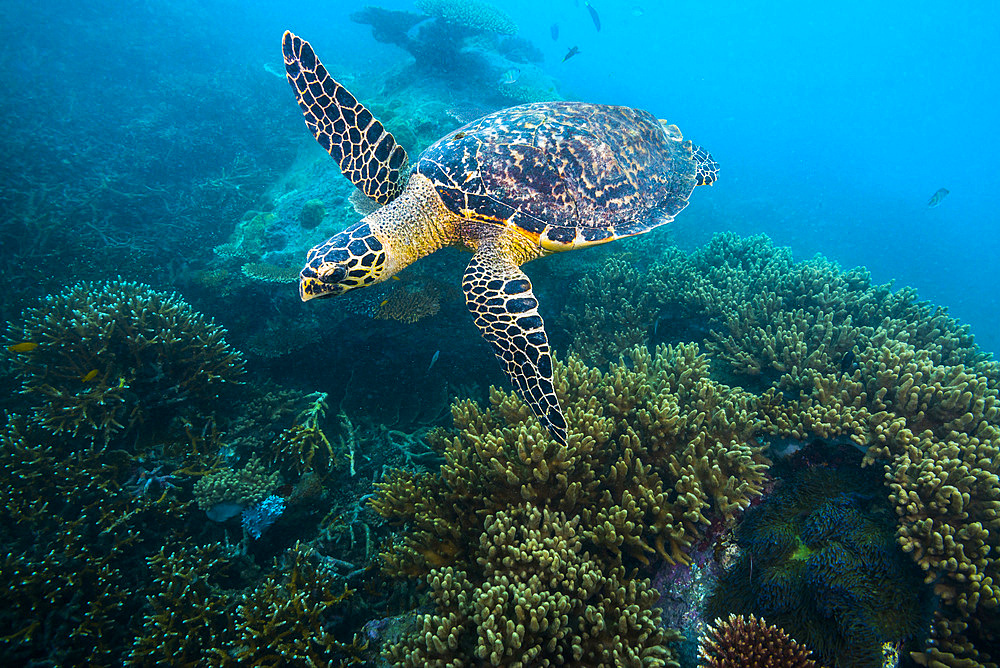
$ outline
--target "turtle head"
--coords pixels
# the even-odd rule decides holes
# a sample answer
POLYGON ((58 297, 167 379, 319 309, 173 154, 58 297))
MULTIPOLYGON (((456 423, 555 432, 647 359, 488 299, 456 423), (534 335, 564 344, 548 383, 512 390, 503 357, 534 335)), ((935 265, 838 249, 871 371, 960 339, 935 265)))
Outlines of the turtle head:
POLYGON ((301 298, 304 302, 314 298, 336 296, 355 288, 364 287, 386 280, 393 272, 387 270, 387 248, 365 219, 309 250, 306 264, 300 272, 299 291, 301 298))

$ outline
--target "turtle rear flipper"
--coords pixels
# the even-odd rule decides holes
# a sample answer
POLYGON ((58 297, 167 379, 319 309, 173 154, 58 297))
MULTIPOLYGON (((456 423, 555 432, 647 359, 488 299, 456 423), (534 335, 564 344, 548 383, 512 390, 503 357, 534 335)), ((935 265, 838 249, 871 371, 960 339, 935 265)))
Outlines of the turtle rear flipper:
POLYGON ((554 390, 552 360, 543 321, 537 309, 538 303, 533 294, 531 283, 515 262, 505 255, 495 242, 484 241, 474 254, 463 277, 463 284, 467 305, 482 335, 492 346, 498 360, 522 399, 527 403, 542 424, 559 444, 567 445, 566 423, 554 390))
POLYGON ((404 189, 406 178, 407 153, 378 120, 345 88, 331 77, 307 41, 287 31, 283 35, 282 48, 287 78, 293 89, 307 125, 319 143, 337 162, 343 174, 368 197, 382 205, 391 201, 404 189))
POLYGON ((696 186, 713 185, 718 178, 719 170, 718 163, 714 160, 709 152, 700 146, 693 146, 693 157, 696 163, 696 186))

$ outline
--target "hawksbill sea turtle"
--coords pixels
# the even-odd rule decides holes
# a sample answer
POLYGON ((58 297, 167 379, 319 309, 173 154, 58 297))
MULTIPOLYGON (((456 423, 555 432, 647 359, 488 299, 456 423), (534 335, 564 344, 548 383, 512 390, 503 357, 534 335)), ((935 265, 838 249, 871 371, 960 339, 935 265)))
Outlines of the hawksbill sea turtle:
POLYGON ((558 444, 567 444, 567 426, 554 389, 550 347, 531 284, 519 265, 552 253, 599 244, 648 231, 672 220, 686 205, 694 187, 715 182, 719 168, 708 152, 684 139, 677 127, 638 109, 576 102, 543 102, 516 106, 485 115, 433 143, 408 170, 408 154, 376 118, 350 92, 331 77, 308 42, 286 30, 282 45, 286 73, 308 126, 319 143, 337 161, 344 176, 381 208, 309 251, 298 282, 301 300, 332 296, 385 281, 415 260, 446 246, 459 246, 474 253, 462 279, 467 306, 517 391, 558 444))

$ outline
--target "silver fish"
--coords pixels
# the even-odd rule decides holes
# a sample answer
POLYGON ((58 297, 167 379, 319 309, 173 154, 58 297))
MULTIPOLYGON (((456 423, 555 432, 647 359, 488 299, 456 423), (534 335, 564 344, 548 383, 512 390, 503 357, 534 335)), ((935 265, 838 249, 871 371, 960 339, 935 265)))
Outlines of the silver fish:
POLYGON ((519 68, 514 67, 509 69, 502 74, 499 81, 499 84, 504 85, 509 85, 515 83, 518 79, 521 72, 519 68))
POLYGON ((439 358, 440 354, 440 350, 436 350, 431 359, 430 363, 427 369, 428 373, 430 371, 439 358))
POLYGON ((940 188, 933 194, 929 201, 927 206, 931 208, 937 207, 945 197, 949 194, 949 190, 944 188, 940 188))

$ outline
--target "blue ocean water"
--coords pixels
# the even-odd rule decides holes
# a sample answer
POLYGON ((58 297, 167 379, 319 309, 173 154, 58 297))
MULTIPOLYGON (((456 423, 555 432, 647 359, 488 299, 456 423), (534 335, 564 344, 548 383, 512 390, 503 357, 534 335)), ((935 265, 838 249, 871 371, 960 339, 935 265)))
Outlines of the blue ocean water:
MULTIPOLYGON (((589 3, 601 19, 598 32, 582 0, 495 3, 517 21, 520 33, 544 52, 543 69, 555 77, 564 98, 642 107, 679 125, 686 135, 709 148, 722 165, 722 177, 709 196, 698 196, 672 230, 682 246, 695 246, 720 230, 766 234, 802 259, 819 252, 845 267, 866 265, 876 281, 910 285, 970 326, 986 351, 1000 348, 1000 318, 994 268, 1000 249, 997 178, 1000 65, 994 56, 1000 43, 997 14, 991 3, 853 2, 819 5, 797 2, 668 3, 601 0, 589 3), (926 206, 930 196, 942 186, 951 192, 936 209, 926 206), (580 55, 560 63, 571 45, 580 55)), ((278 163, 278 136, 256 136, 252 115, 230 114, 243 97, 283 99, 289 121, 295 114, 281 79, 252 78, 255 90, 230 77, 234 71, 261 73, 266 63, 280 71, 280 35, 286 27, 310 39, 340 67, 371 73, 400 64, 408 57, 400 48, 372 40, 370 28, 348 20, 363 2, 235 3, 69 3, 50 1, 36 6, 20 1, 7 8, 2 52, 5 124, 14 134, 19 116, 41 120, 73 149, 73 133, 100 134, 103 123, 112 137, 127 125, 131 131, 119 140, 150 147, 149 175, 169 189, 172 176, 200 166, 230 163, 242 154, 256 164, 278 163), (164 132, 144 137, 142 119, 117 115, 146 108, 148 128, 171 114, 195 126, 213 126, 216 136, 179 141, 164 132), (172 80, 177 84, 158 97, 157 87, 172 80), (184 95, 186 80, 202 84, 184 95)), ((121 148, 105 146, 69 157, 43 138, 33 166, 66 180, 90 170, 112 172, 121 148)), ((407 0, 378 3, 389 9, 414 10, 407 0)), ((7 160, 7 169, 18 172, 20 160, 7 160)), ((184 121, 174 120, 177 132, 184 132, 184 121)))

